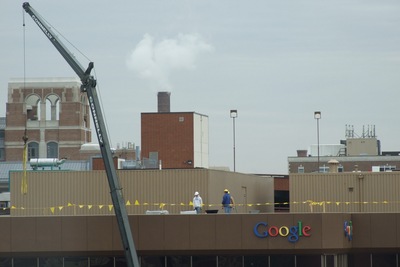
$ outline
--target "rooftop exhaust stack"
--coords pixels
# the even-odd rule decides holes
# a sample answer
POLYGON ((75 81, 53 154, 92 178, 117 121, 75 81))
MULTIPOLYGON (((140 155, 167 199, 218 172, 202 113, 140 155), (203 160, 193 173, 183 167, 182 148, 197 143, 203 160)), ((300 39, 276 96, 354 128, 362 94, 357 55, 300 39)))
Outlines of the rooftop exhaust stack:
POLYGON ((158 92, 158 113, 166 113, 170 112, 170 92, 158 92))

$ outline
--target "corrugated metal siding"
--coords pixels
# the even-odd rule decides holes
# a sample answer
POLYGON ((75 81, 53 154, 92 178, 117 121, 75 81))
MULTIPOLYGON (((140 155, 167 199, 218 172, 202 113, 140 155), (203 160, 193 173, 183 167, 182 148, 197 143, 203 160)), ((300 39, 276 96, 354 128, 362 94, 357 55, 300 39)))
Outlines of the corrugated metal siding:
POLYGON ((185 210, 191 210, 194 208, 190 204, 193 198, 195 191, 199 191, 204 201, 207 201, 206 191, 208 182, 208 172, 204 170, 178 170, 152 170, 135 172, 127 171, 119 172, 121 183, 124 182, 124 189, 125 199, 129 199, 132 205, 127 207, 129 214, 143 214, 147 210, 158 210, 162 209, 166 210, 170 213, 178 213, 185 210), (140 205, 134 205, 136 201, 140 205))
POLYGON ((400 212, 400 200, 398 194, 400 187, 400 173, 394 172, 354 172, 354 173, 320 174, 290 174, 290 189, 291 211, 294 212, 400 212))
MULTIPOLYGON (((172 214, 178 214, 182 211, 192 210, 191 202, 195 191, 199 191, 205 205, 204 209, 219 209, 224 188, 229 187, 235 197, 236 203, 241 205, 243 200, 240 195, 242 185, 248 188, 248 203, 261 203, 270 202, 273 211, 273 180, 251 175, 204 169, 176 169, 174 170, 117 170, 119 180, 123 191, 124 199, 127 203, 127 214, 144 214, 146 210, 158 210, 163 209, 172 214)), ((27 195, 21 194, 21 182, 24 172, 12 172, 11 177, 11 216, 39 215, 95 215, 114 214, 106 173, 102 171, 86 171, 82 172, 68 171, 38 171, 27 173, 28 189, 27 195)), ((265 204, 261 208, 255 207, 249 207, 249 209, 256 209, 265 210, 265 204)), ((237 212, 246 212, 245 206, 237 212)))
MULTIPOLYGON (((28 172, 28 193, 24 195, 20 192, 22 172, 16 172, 12 174, 11 185, 11 204, 14 208, 10 211, 12 215, 80 215, 114 214, 107 178, 104 171, 78 172, 65 172, 61 171, 53 172, 28 172)), ((147 210, 155 210, 164 209, 172 213, 178 213, 182 210, 193 209, 189 205, 195 191, 206 192, 208 175, 207 171, 169 170, 157 171, 150 170, 148 171, 118 171, 119 180, 123 191, 125 201, 131 203, 127 207, 128 214, 143 214, 147 210)))
POLYGON ((228 189, 235 200, 236 206, 236 210, 233 212, 243 213, 247 213, 252 210, 259 210, 262 212, 274 212, 274 182, 272 177, 263 177, 234 172, 228 172, 215 170, 210 173, 210 199, 215 205, 209 209, 217 209, 221 210, 222 197, 224 193, 223 190, 228 189), (244 187, 247 192, 246 197, 243 194, 244 187))

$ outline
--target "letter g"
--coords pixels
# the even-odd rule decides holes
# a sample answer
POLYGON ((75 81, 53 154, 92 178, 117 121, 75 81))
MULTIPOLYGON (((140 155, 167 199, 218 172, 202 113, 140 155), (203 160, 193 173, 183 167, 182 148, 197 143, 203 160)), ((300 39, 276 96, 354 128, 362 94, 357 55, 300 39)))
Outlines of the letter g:
POLYGON ((258 223, 254 226, 253 231, 256 236, 260 238, 264 238, 268 236, 268 231, 264 231, 260 233, 259 231, 259 227, 262 226, 267 227, 267 223, 264 222, 260 222, 258 223))
POLYGON ((298 241, 299 239, 298 230, 298 226, 293 226, 291 227, 290 228, 290 235, 288 235, 288 241, 292 243, 294 243, 298 241))

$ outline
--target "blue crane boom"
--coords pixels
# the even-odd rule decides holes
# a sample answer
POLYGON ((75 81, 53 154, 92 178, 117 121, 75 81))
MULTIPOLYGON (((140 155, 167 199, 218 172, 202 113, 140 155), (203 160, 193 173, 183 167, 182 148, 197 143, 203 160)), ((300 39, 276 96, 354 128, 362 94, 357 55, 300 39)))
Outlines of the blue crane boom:
POLYGON ((96 89, 96 81, 90 73, 94 65, 91 61, 86 71, 66 47, 62 43, 47 24, 31 6, 27 1, 23 5, 23 9, 28 13, 50 41, 55 47, 79 77, 82 83, 81 87, 81 91, 86 93, 88 98, 90 108, 98 140, 109 184, 111 196, 122 241, 127 265, 129 267, 140 267, 134 243, 131 230, 123 197, 122 192, 113 162, 112 154, 99 100, 96 89))

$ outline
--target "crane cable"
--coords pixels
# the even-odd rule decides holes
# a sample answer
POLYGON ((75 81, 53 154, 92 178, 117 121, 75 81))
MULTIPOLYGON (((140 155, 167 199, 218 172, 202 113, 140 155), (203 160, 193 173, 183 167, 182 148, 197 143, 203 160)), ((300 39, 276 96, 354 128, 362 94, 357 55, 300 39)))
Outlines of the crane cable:
MULTIPOLYGON (((28 120, 27 113, 27 109, 25 109, 26 115, 25 127, 24 134, 22 138, 22 139, 24 143, 22 159, 23 159, 23 177, 21 183, 21 193, 25 195, 27 192, 28 187, 27 182, 27 174, 26 170, 27 158, 27 143, 28 139, 27 132, 27 118, 28 120)), ((25 42, 26 44, 25 36, 26 38, 25 29, 25 16, 24 11, 22 11, 23 15, 23 88, 25 93, 26 85, 26 49, 25 42)))
MULTIPOLYGON (((92 62, 88 56, 87 56, 70 41, 48 21, 44 18, 42 16, 38 15, 39 16, 41 20, 45 21, 53 30, 81 55, 87 60, 90 62, 92 62)), ((97 95, 98 95, 101 108, 103 114, 104 122, 108 138, 108 140, 111 146, 112 146, 111 138, 110 137, 110 133, 108 125, 106 116, 104 110, 104 106, 102 100, 101 94, 99 90, 97 90, 97 95)), ((24 69, 25 67, 25 14, 23 10, 23 16, 24 36, 24 69)), ((97 79, 96 68, 94 67, 93 69, 94 73, 94 77, 97 79)), ((99 82, 97 81, 96 85, 98 89, 100 88, 99 82)), ((88 127, 91 128, 90 124, 88 127)))
MULTIPOLYGON (((100 86, 97 80, 96 66, 93 69, 95 80, 96 78, 96 86, 99 90, 96 90, 98 95, 101 108, 105 126, 108 138, 109 143, 112 148, 112 144, 106 116, 104 110, 104 106, 102 101, 100 86)), ((48 21, 46 19, 39 15, 41 20, 44 20, 56 33, 70 45, 81 55, 87 60, 90 62, 94 62, 87 56, 70 41, 48 21)))

